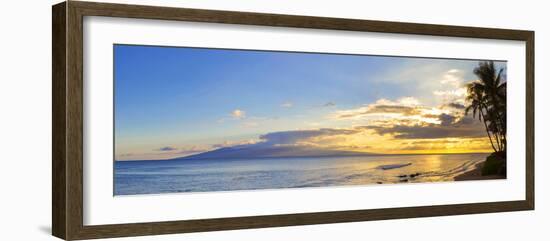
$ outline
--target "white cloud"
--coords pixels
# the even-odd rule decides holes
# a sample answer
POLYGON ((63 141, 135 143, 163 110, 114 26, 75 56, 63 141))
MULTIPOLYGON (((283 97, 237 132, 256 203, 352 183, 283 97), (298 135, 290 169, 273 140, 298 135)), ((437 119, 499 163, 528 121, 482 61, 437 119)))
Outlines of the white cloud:
POLYGON ((437 90, 433 92, 434 95, 439 98, 440 102, 444 105, 452 103, 455 103, 463 105, 465 104, 465 99, 467 94, 467 90, 465 87, 461 87, 461 88, 445 90, 437 90))
POLYGON ((462 72, 460 70, 456 69, 452 69, 447 72, 452 74, 462 72))
POLYGON ((248 140, 230 141, 226 140, 220 143, 212 145, 212 149, 216 149, 225 147, 229 147, 242 145, 246 145, 255 144, 261 141, 258 139, 248 139, 248 140))
POLYGON ((236 119, 242 119, 246 117, 246 112, 242 110, 238 109, 236 109, 231 112, 231 116, 236 119))
POLYGON ((283 103, 282 102, 281 107, 285 108, 289 108, 293 107, 293 103, 288 101, 283 103))
POLYGON ((464 98, 465 97, 467 92, 466 88, 457 88, 459 89, 449 90, 438 90, 433 92, 433 94, 437 96, 452 97, 460 97, 464 98))
POLYGON ((440 85, 436 90, 432 91, 433 95, 435 95, 440 104, 444 105, 446 104, 453 103, 464 104, 466 95, 467 95, 467 90, 465 86, 468 81, 465 80, 465 75, 463 70, 451 69, 441 76, 440 85))
POLYGON ((380 116, 410 116, 421 115, 424 108, 420 105, 420 101, 413 97, 404 97, 398 99, 394 101, 386 99, 379 99, 374 103, 362 106, 357 108, 345 110, 340 110, 333 113, 328 119, 360 119, 365 117, 377 115, 380 116))
POLYGON ((458 88, 463 85, 464 81, 464 72, 456 69, 452 69, 443 74, 441 81, 440 79, 440 84, 446 85, 450 85, 456 88, 458 88))
MULTIPOLYGON (((404 97, 397 100, 398 103, 399 104, 406 106, 418 106, 420 105, 420 101, 417 99, 413 97, 404 97)), ((394 103, 395 106, 397 103, 394 103)))

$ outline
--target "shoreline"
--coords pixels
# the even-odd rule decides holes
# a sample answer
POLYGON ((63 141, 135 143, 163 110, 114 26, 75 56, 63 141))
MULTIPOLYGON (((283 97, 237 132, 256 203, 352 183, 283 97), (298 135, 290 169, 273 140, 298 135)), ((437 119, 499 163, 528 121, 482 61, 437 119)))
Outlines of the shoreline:
POLYGON ((482 173, 482 168, 486 161, 482 162, 478 163, 474 169, 454 177, 455 182, 456 181, 462 181, 483 180, 487 180, 502 179, 506 179, 506 176, 498 175, 489 175, 483 176, 482 173))

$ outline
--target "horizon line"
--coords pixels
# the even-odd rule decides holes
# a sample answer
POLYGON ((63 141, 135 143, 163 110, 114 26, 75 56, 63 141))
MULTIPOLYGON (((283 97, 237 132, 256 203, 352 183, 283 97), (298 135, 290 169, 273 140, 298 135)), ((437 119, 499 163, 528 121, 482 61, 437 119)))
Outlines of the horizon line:
MULTIPOLYGON (((267 157, 241 157, 219 158, 207 158, 185 159, 188 160, 210 160, 221 159, 232 160, 253 158, 258 159, 271 159, 294 158, 309 158, 332 157, 346 157, 369 156, 391 156, 414 155, 451 155, 474 154, 488 154, 493 153, 490 151, 486 152, 480 151, 478 152, 466 152, 440 153, 442 152, 434 153, 366 153, 362 154, 359 152, 354 155, 330 155, 308 156, 289 156, 267 157)), ((114 159, 114 162, 128 162, 151 161, 171 161, 188 157, 193 155, 189 155, 187 156, 177 157, 173 158, 159 159, 146 159, 124 160, 118 160, 114 159)))

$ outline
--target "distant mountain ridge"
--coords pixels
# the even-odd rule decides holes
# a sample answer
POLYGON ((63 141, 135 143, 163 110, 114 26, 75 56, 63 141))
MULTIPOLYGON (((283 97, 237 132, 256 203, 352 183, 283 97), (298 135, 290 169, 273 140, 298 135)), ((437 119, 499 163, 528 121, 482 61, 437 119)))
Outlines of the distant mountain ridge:
POLYGON ((325 149, 310 147, 286 146, 268 146, 246 145, 241 146, 225 147, 185 157, 174 158, 180 160, 189 160, 212 159, 218 159, 223 158, 228 159, 251 158, 299 157, 317 157, 340 156, 356 156, 375 155, 375 154, 363 152, 347 151, 325 149))

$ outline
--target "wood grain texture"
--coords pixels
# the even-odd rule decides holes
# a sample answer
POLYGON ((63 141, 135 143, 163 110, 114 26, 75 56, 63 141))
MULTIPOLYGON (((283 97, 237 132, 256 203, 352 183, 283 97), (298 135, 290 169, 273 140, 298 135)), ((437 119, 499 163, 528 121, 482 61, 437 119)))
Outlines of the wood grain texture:
POLYGON ((526 42, 526 118, 526 171, 526 201, 529 205, 530 209, 534 209, 535 205, 535 170, 534 172, 535 164, 534 158, 535 152, 535 82, 534 78, 535 68, 535 32, 530 32, 525 40, 526 42))
POLYGON ((260 228, 301 225, 305 225, 350 222, 411 218, 439 216, 498 212, 527 210, 530 208, 526 202, 522 201, 505 202, 432 206, 382 209, 327 212, 258 216, 181 221, 161 222, 89 226, 85 226, 78 238, 83 239, 148 235, 168 234, 225 230, 260 228))
POLYGON ((534 209, 534 32, 530 31, 392 22, 301 16, 205 10, 115 4, 71 1, 53 6, 53 28, 53 142, 52 213, 53 235, 68 240, 164 234, 221 230, 332 223, 452 215, 529 210, 534 209), (362 210, 225 218, 144 223, 89 226, 83 225, 83 68, 83 16, 97 16, 219 23, 340 30, 408 34, 513 40, 525 41, 526 45, 527 122, 526 131, 526 199, 500 202, 362 210))
POLYGON ((67 11, 67 93, 67 102, 66 106, 67 110, 67 130, 66 128, 67 148, 66 154, 67 162, 67 197, 67 210, 68 214, 67 219, 68 227, 67 234, 69 239, 73 239, 78 238, 80 232, 83 228, 83 120, 83 23, 83 16, 77 5, 68 2, 67 11))
POLYGON ((66 178, 66 141, 65 137, 66 131, 66 97, 66 73, 65 69, 66 63, 66 23, 65 19, 66 3, 60 3, 52 7, 52 234, 61 238, 66 238, 66 178))
POLYGON ((516 40, 525 40, 531 31, 501 29, 425 24, 381 21, 319 17, 244 12, 192 9, 151 6, 115 4, 88 2, 71 2, 82 9, 83 14, 89 16, 100 16, 170 20, 236 24, 268 26, 310 28, 333 30, 361 31, 423 35, 465 37, 516 40))

